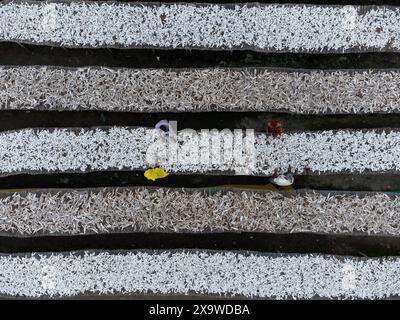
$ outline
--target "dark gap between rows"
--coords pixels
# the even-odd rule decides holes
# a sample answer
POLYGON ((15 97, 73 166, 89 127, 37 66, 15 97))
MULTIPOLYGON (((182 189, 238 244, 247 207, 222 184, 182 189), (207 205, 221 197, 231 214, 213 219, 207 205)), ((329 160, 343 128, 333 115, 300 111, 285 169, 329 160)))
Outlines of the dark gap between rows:
POLYGON ((52 252, 95 249, 99 250, 170 249, 184 248, 189 249, 237 250, 244 250, 279 253, 313 253, 370 257, 400 255, 400 237, 395 237, 367 235, 336 235, 304 233, 281 234, 269 233, 229 233, 148 233, 140 232, 136 233, 125 233, 103 234, 71 236, 15 237, 0 236, 0 252, 5 253, 52 252))
POLYGON ((90 49, 66 48, 14 43, 10 42, 1 42, 0 47, 0 65, 49 65, 74 67, 95 66, 139 68, 193 68, 216 67, 269 67, 292 68, 323 69, 365 69, 372 68, 376 69, 395 68, 400 68, 400 53, 359 53, 337 54, 307 54, 285 53, 264 53, 247 50, 222 51, 212 50, 187 50, 173 49, 169 50, 135 49, 90 49))
POLYGON ((154 127, 157 122, 164 119, 177 121, 178 130, 189 128, 198 130, 203 129, 253 129, 258 132, 265 132, 269 120, 274 119, 279 120, 286 131, 311 131, 343 129, 365 129, 388 128, 400 128, 400 114, 359 114, 337 115, 306 115, 266 112, 188 112, 175 113, 171 112, 161 113, 106 112, 96 111, 49 111, 1 110, 0 114, 1 124, 0 131, 13 130, 26 128, 77 127, 122 126, 154 127))
MULTIPOLYGON (((101 172, 79 173, 43 174, 32 175, 26 174, 8 176, 0 178, 0 190, 42 189, 53 188, 85 188, 108 187, 148 186, 178 188, 201 188, 228 187, 245 188, 257 186, 257 188, 262 188, 269 183, 269 177, 243 176, 211 175, 192 174, 182 175, 171 174, 166 178, 157 180, 154 182, 146 179, 141 171, 105 171, 101 172)), ((347 174, 313 175, 295 176, 293 187, 295 189, 304 189, 350 191, 373 191, 400 192, 400 174, 387 173, 389 174, 347 174)))

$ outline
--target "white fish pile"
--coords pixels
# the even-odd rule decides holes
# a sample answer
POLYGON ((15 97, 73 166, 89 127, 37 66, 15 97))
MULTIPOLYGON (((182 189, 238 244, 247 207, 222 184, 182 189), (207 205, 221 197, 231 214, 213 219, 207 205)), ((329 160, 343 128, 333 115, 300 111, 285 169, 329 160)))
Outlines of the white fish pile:
POLYGON ((346 234, 355 233, 400 236, 400 196, 381 193, 355 193, 331 194, 327 192, 299 192, 288 194, 269 191, 232 191, 221 189, 208 192, 203 190, 151 188, 138 187, 136 188, 106 188, 102 189, 60 190, 0 193, 0 233, 11 236, 57 234, 72 235, 94 233, 131 232, 221 232, 237 231, 281 233, 308 232, 334 234, 346 234))
POLYGON ((316 52, 383 51, 398 51, 400 47, 400 9, 392 7, 299 5, 289 4, 282 5, 272 4, 244 4, 230 5, 208 4, 153 4, 139 3, 125 4, 101 2, 11 1, 0 4, 0 15, 2 19, 0 26, 0 40, 24 42, 39 44, 52 44, 68 47, 137 47, 223 49, 252 49, 264 51, 316 52))
POLYGON ((153 294, 256 297, 278 299, 293 298, 297 299, 328 298, 387 298, 399 296, 400 258, 369 258, 341 257, 318 255, 265 255, 257 253, 249 253, 214 251, 179 251, 132 251, 120 253, 108 252, 60 253, 25 255, 0 255, 0 295, 7 296, 38 297, 65 297, 83 295, 153 294))
POLYGON ((161 166, 169 172, 182 173, 197 172, 195 173, 222 172, 229 174, 272 175, 276 172, 286 172, 290 165, 295 173, 302 174, 307 172, 320 173, 333 173, 398 172, 400 168, 400 132, 393 130, 348 130, 288 133, 275 137, 266 134, 248 135, 240 131, 233 133, 228 130, 213 132, 189 132, 182 130, 177 135, 177 157, 168 157, 169 144, 160 138, 159 132, 155 129, 114 127, 110 128, 78 129, 24 129, 0 133, 0 175, 7 175, 23 173, 82 172, 112 170, 142 170, 151 165, 161 166), (244 168, 236 159, 242 159, 244 168))
POLYGON ((351 72, 343 70, 325 71, 272 70, 264 68, 249 69, 245 68, 221 69, 136 69, 87 67, 83 68, 75 68, 28 66, 14 67, 2 66, 0 70, 0 108, 14 110, 25 109, 71 111, 76 110, 89 110, 137 112, 165 112, 169 111, 188 112, 219 111, 275 111, 307 114, 340 113, 387 113, 400 111, 400 70, 384 71, 355 71, 351 72))

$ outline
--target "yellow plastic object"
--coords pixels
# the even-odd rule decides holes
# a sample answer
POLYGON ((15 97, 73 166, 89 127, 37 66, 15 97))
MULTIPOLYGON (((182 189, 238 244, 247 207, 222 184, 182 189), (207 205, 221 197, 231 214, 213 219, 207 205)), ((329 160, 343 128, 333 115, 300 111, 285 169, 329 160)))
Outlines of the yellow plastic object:
POLYGON ((144 176, 149 180, 154 181, 157 179, 161 179, 167 177, 169 174, 162 168, 152 168, 154 169, 149 169, 144 172, 144 176))

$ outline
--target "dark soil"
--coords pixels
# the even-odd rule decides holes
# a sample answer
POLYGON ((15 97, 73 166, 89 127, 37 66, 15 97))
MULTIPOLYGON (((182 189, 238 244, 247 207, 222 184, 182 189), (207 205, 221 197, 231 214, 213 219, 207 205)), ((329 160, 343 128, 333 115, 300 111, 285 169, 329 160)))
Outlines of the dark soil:
POLYGON ((195 249, 230 250, 243 250, 280 253, 307 253, 311 252, 325 254, 361 256, 389 256, 400 255, 400 238, 368 235, 327 235, 304 233, 282 234, 254 233, 158 233, 116 233, 114 234, 102 234, 79 236, 52 236, 28 238, 0 237, 0 251, 5 253, 59 251, 99 249, 110 250, 135 249, 176 249, 180 248, 195 249))
MULTIPOLYGON (((141 171, 110 171, 106 172, 95 172, 80 174, 48 174, 32 175, 24 174, 0 178, 0 190, 62 188, 83 188, 106 187, 131 186, 146 186, 198 188, 217 187, 225 186, 238 187, 252 186, 256 185, 263 186, 269 183, 268 177, 243 176, 205 175, 177 175, 171 174, 166 178, 153 182, 146 179, 141 171)), ((295 176, 295 181, 293 185, 294 189, 302 189, 306 188, 320 190, 355 191, 385 191, 400 192, 400 176, 392 174, 354 174, 352 175, 340 174, 334 175, 315 175, 295 176)))
POLYGON ((360 53, 338 54, 305 54, 283 53, 261 53, 248 50, 234 51, 184 50, 106 49, 68 49, 64 48, 2 42, 0 46, 0 65, 50 65, 76 67, 85 66, 97 66, 143 68, 191 68, 214 67, 257 67, 327 69, 353 69, 374 68, 379 69, 400 68, 400 53, 360 53))
POLYGON ((85 127, 108 126, 136 126, 153 127, 160 120, 164 119, 177 121, 178 130, 189 128, 198 130, 215 128, 221 130, 226 128, 231 129, 253 129, 258 132, 265 132, 268 121, 272 119, 280 120, 286 132, 295 131, 310 131, 344 129, 350 128, 355 129, 400 128, 400 114, 376 114, 354 115, 301 115, 281 113, 261 112, 221 112, 215 113, 211 112, 189 113, 148 113, 73 111, 60 112, 56 111, 4 111, 0 111, 1 123, 0 131, 28 128, 51 127, 85 127))

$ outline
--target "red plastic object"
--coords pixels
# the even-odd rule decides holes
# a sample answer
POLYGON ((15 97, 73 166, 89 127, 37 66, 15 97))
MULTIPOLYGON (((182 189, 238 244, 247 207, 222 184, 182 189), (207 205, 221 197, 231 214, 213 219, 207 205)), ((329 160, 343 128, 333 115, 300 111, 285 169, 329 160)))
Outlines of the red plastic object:
POLYGON ((278 120, 272 120, 268 122, 267 127, 267 133, 271 134, 274 136, 276 136, 280 134, 284 131, 283 127, 280 121, 278 120))

